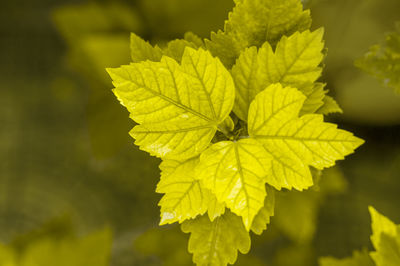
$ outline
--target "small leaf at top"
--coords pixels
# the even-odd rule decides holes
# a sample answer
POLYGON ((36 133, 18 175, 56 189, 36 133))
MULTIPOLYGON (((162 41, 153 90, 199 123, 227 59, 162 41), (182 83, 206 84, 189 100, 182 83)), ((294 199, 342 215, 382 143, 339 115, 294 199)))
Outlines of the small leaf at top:
POLYGON ((220 31, 216 33, 211 33, 211 40, 206 40, 206 46, 212 52, 214 56, 218 56, 225 65, 230 68, 243 49, 253 46, 259 47, 267 42, 274 46, 280 40, 282 36, 289 36, 297 31, 301 32, 310 28, 311 22, 310 11, 303 11, 303 6, 300 0, 243 0, 235 1, 236 5, 225 23, 225 27, 224 32, 220 31))

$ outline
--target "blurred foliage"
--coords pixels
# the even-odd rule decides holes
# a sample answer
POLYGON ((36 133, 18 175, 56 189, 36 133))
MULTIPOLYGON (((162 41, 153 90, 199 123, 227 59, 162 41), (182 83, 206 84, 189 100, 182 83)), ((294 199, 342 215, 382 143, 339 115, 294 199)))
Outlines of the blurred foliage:
MULTIPOLYGON (((222 28, 226 13, 233 5, 233 1, 167 0, 113 1, 53 0, 21 1, 5 0, 0 10, 1 56, 0 64, 2 88, 0 94, 0 242, 7 243, 2 249, 1 261, 13 256, 16 246, 20 249, 34 241, 27 235, 50 219, 68 213, 74 225, 63 226, 61 232, 75 231, 78 236, 89 235, 108 224, 114 231, 111 266, 150 265, 189 265, 190 255, 186 253, 187 235, 181 233, 178 227, 157 227, 159 210, 156 206, 159 197, 153 192, 158 178, 157 160, 148 156, 134 147, 127 132, 132 126, 127 114, 114 98, 110 90, 112 86, 106 75, 104 67, 117 66, 129 62, 129 33, 134 31, 153 43, 181 37, 187 29, 206 38, 209 31, 222 28)), ((373 205, 395 221, 399 221, 400 159, 400 99, 390 90, 384 88, 374 78, 354 67, 353 62, 364 55, 370 46, 381 42, 383 33, 393 31, 394 22, 399 20, 400 1, 396 0, 310 0, 304 3, 311 8, 314 27, 325 26, 328 50, 326 61, 325 79, 344 112, 345 122, 343 126, 366 139, 366 143, 357 155, 341 164, 340 168, 347 182, 333 182, 337 192, 307 191, 301 201, 307 204, 292 223, 284 222, 279 228, 276 213, 263 236, 254 236, 252 251, 246 256, 239 255, 237 265, 316 266, 320 256, 351 257, 351 252, 369 246, 370 222, 366 206, 373 205), (300 230, 284 229, 284 224, 308 229, 305 233, 300 230), (313 218, 308 220, 304 211, 313 218)), ((285 192, 279 196, 281 205, 285 204, 285 197, 296 197, 285 192)), ((73 236, 68 243, 79 243, 86 238, 73 236)), ((324 172, 321 179, 321 191, 325 177, 329 180, 328 173, 324 172)), ((60 233, 58 240, 62 241, 65 233, 60 233)), ((55 235, 43 230, 43 235, 55 235)))
POLYGON ((285 235, 295 243, 306 244, 310 243, 313 239, 316 229, 319 208, 323 205, 325 197, 330 195, 344 192, 347 187, 347 183, 339 169, 335 167, 333 168, 324 170, 322 176, 320 173, 314 174, 316 186, 309 190, 304 192, 293 191, 280 193, 277 193, 276 208, 275 206, 276 212, 273 218, 273 223, 285 235))
POLYGON ((106 89, 111 86, 104 66, 115 66, 129 62, 129 38, 126 33, 130 31, 141 31, 141 22, 134 9, 125 4, 114 2, 104 4, 96 3, 90 3, 78 6, 72 6, 56 9, 52 16, 59 31, 64 38, 68 46, 67 62, 70 68, 84 77, 90 89, 89 94, 89 102, 87 107, 89 132, 93 151, 98 158, 106 158, 113 155, 121 149, 128 142, 128 137, 125 133, 130 127, 130 123, 123 109, 119 108, 117 101, 111 101, 111 91, 106 89))
POLYGON ((326 66, 325 77, 330 91, 335 93, 335 98, 344 111, 343 117, 347 122, 372 125, 398 125, 400 121, 400 97, 394 97, 393 91, 387 90, 374 78, 361 70, 354 67, 354 61, 363 56, 369 47, 381 41, 383 32, 393 31, 393 25, 399 20, 400 0, 334 0, 317 0, 311 7, 314 26, 320 25, 325 27, 325 37, 328 54, 326 60, 326 66))
POLYGON ((375 265, 371 259, 369 255, 367 250, 362 250, 364 251, 354 251, 352 257, 340 259, 338 259, 330 257, 324 257, 319 259, 319 262, 320 266, 373 266, 375 265))
POLYGON ((386 34, 385 38, 385 42, 381 45, 375 45, 369 48, 369 51, 361 58, 355 61, 356 66, 377 78, 386 86, 393 89, 400 94, 400 22, 396 23, 397 31, 386 34))
POLYGON ((362 252, 354 251, 352 257, 341 259, 337 259, 330 257, 323 257, 319 259, 320 266, 375 266, 396 266, 400 264, 400 225, 394 223, 388 218, 377 211, 371 206, 369 206, 369 210, 371 217, 371 224, 372 234, 370 238, 375 251, 369 252, 364 248, 362 252))
POLYGON ((75 235, 72 231, 72 225, 67 217, 63 217, 51 221, 37 229, 24 235, 19 236, 8 245, 0 244, 0 266, 52 266, 56 265, 65 266, 69 266, 73 265, 80 266, 94 265, 103 266, 109 265, 112 237, 109 229, 105 229, 91 234, 82 238, 75 235))

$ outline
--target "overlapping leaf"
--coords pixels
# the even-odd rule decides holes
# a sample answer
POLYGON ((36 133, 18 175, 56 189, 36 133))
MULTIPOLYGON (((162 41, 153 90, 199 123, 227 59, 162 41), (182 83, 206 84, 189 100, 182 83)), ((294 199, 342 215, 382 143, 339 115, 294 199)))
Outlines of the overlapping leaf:
POLYGON ((173 40, 168 43, 166 49, 164 49, 164 54, 174 59, 178 62, 181 62, 186 47, 190 47, 194 49, 200 48, 195 44, 193 43, 183 39, 175 39, 177 40, 173 40))
POLYGON ((318 169, 333 166, 336 160, 341 160, 364 142, 352 134, 346 131, 338 129, 335 124, 325 123, 322 115, 316 114, 305 115, 301 117, 298 116, 306 97, 301 92, 296 89, 288 87, 284 88, 279 84, 270 85, 270 86, 262 92, 257 95, 249 110, 248 127, 250 137, 260 142, 273 159, 270 173, 267 179, 267 183, 273 186, 277 189, 285 188, 302 190, 310 187, 313 183, 309 168, 310 165, 318 169))
POLYGON ((256 234, 261 235, 263 231, 267 229, 267 225, 271 222, 270 221, 271 216, 274 216, 275 204, 275 193, 273 188, 269 186, 266 186, 267 193, 267 197, 265 197, 264 205, 257 214, 254 219, 251 228, 252 232, 256 234))
POLYGON ((218 59, 212 57, 210 53, 201 49, 196 50, 186 47, 181 65, 171 58, 164 56, 160 62, 141 62, 115 69, 108 69, 115 87, 114 92, 118 98, 131 114, 131 118, 140 124, 130 131, 140 148, 156 156, 168 159, 177 159, 182 160, 198 155, 208 146, 218 127, 228 116, 232 108, 235 94, 233 81, 229 73, 223 66, 218 59))
POLYGON ((339 105, 333 98, 329 96, 325 96, 323 100, 323 104, 316 112, 321 114, 326 115, 334 113, 343 113, 343 111, 339 105))
POLYGON ((156 62, 160 62, 163 55, 169 56, 179 62, 181 61, 184 51, 186 47, 190 47, 196 49, 204 47, 204 43, 199 37, 192 33, 189 32, 185 34, 184 39, 178 39, 170 41, 164 49, 162 49, 157 45, 153 46, 135 34, 131 32, 130 47, 131 53, 131 57, 133 62, 140 62, 148 60, 156 62))
POLYGON ((229 18, 226 22, 224 32, 220 31, 216 33, 211 33, 211 40, 206 40, 207 47, 212 53, 220 58, 224 63, 228 67, 232 66, 235 60, 243 49, 248 47, 255 46, 259 47, 266 42, 275 45, 283 35, 289 36, 297 31, 303 31, 309 29, 311 22, 309 11, 303 11, 303 7, 300 0, 289 0, 285 1, 277 0, 237 0, 234 10, 229 14, 229 18))
POLYGON ((324 30, 320 29, 313 32, 307 31, 300 33, 296 33, 289 37, 283 37, 277 46, 274 52, 270 44, 266 43, 260 48, 252 47, 245 50, 240 56, 232 70, 232 75, 235 82, 237 95, 235 101, 234 111, 237 116, 243 120, 247 120, 248 111, 250 104, 258 93, 262 91, 271 84, 276 83, 280 83, 284 86, 293 86, 299 89, 308 96, 305 105, 306 111, 310 112, 316 110, 323 105, 323 99, 326 93, 323 89, 324 85, 319 83, 313 84, 320 76, 322 70, 320 66, 323 57, 322 50, 325 44, 322 40, 324 30))
POLYGON ((162 50, 157 46, 153 46, 149 43, 145 41, 134 33, 131 33, 130 44, 131 56, 132 62, 139 62, 148 60, 156 62, 160 61, 163 54, 162 50))
POLYGON ((204 189, 194 175, 194 169, 198 163, 199 159, 195 158, 184 162, 169 160, 164 161, 160 166, 161 171, 161 179, 157 186, 156 192, 161 193, 165 193, 159 204, 161 207, 161 219, 160 224, 172 223, 177 221, 182 222, 187 219, 194 218, 198 215, 204 214, 207 211, 209 203, 215 205, 215 199, 208 189, 204 189))
POLYGON ((201 179, 203 184, 212 191, 220 202, 225 202, 227 207, 234 213, 242 217, 246 229, 249 230, 255 217, 264 204, 264 200, 266 195, 265 184, 266 176, 269 170, 270 162, 270 157, 265 151, 260 144, 253 140, 249 139, 243 139, 236 142, 228 141, 218 142, 202 153, 201 158, 201 162, 198 168, 198 178, 201 179))
POLYGON ((277 0, 240 0, 236 2, 236 6, 230 15, 225 27, 225 31, 234 36, 235 39, 244 45, 241 47, 260 46, 266 41, 272 44, 276 44, 282 36, 288 36, 298 31, 303 31, 307 29, 311 26, 311 19, 309 10, 303 12, 303 6, 300 0, 289 0, 285 1, 277 0))
POLYGON ((228 211, 225 214, 217 218, 212 223, 207 216, 202 216, 192 220, 185 221, 182 225, 182 231, 186 233, 191 233, 189 241, 189 252, 193 254, 193 260, 197 265, 218 266, 232 264, 237 260, 237 250, 244 254, 248 252, 250 248, 250 237, 248 232, 246 231, 240 218, 228 211))

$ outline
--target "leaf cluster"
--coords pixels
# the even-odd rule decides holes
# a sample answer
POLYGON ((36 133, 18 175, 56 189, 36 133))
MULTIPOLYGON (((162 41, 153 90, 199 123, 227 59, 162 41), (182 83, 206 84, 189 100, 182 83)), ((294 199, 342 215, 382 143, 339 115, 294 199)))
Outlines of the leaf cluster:
POLYGON ((191 234, 188 251, 194 254, 193 261, 199 265, 222 265, 233 264, 237 257, 237 252, 246 253, 250 250, 250 231, 260 235, 274 214, 275 193, 283 189, 302 191, 314 185, 310 167, 320 170, 330 167, 353 151, 364 142, 347 131, 338 129, 335 124, 324 122, 324 114, 341 111, 334 100, 326 95, 325 84, 318 81, 321 75, 324 53, 323 30, 310 31, 311 20, 309 11, 304 11, 300 0, 281 1, 277 0, 235 0, 236 5, 225 24, 225 29, 212 34, 210 38, 203 40, 192 33, 187 33, 183 39, 169 42, 165 47, 153 46, 135 34, 131 35, 131 64, 108 70, 115 86, 114 93, 137 124, 130 133, 139 147, 154 156, 161 158, 161 178, 156 191, 164 194, 159 204, 161 208, 161 224, 182 223, 182 230, 191 234))

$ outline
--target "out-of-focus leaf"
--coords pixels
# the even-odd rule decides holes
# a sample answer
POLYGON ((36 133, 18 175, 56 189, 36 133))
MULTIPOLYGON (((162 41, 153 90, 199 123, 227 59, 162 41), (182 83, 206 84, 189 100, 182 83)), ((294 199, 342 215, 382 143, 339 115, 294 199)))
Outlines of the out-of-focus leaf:
POLYGON ((372 222, 371 224, 372 230, 371 241, 376 251, 370 253, 371 257, 375 262, 377 266, 395 266, 400 264, 400 225, 396 224, 386 217, 378 212, 371 206, 369 208, 372 222))
POLYGON ((362 250, 364 251, 354 251, 352 257, 351 257, 340 259, 335 258, 331 257, 324 257, 319 259, 319 266, 375 266, 375 264, 374 263, 369 255, 367 250, 362 250))
POLYGON ((240 218, 234 214, 228 211, 223 215, 211 222, 207 216, 199 217, 193 220, 185 221, 182 225, 182 231, 186 233, 191 233, 189 241, 189 252, 193 254, 193 261, 198 265, 220 266, 223 265, 232 264, 236 261, 238 250, 245 255, 250 249, 250 237, 248 232, 246 231, 240 218))
POLYGON ((211 40, 206 40, 206 44, 209 50, 216 56, 220 57, 227 67, 231 67, 235 60, 243 49, 248 47, 255 46, 259 47, 268 41, 273 47, 280 39, 284 35, 288 36, 298 31, 308 30, 311 24, 311 20, 309 11, 303 11, 303 7, 300 0, 289 0, 285 1, 277 0, 238 0, 234 9, 230 14, 228 19, 225 23, 224 32, 220 31, 216 33, 211 33, 211 40))
POLYGON ((66 239, 59 241, 45 238, 29 246, 21 256, 20 261, 20 266, 52 266, 56 265, 63 266, 85 266, 89 265, 108 266, 111 252, 111 246, 112 238, 110 230, 106 229, 92 234, 80 239, 66 239))
POLYGON ((322 175, 318 178, 319 174, 314 172, 313 176, 316 180, 313 189, 301 192, 292 191, 290 192, 280 192, 276 193, 276 200, 275 215, 273 218, 273 225, 279 229, 282 233, 296 243, 304 244, 309 243, 313 239, 317 226, 317 219, 320 207, 323 203, 326 196, 333 195, 345 192, 347 184, 341 172, 337 167, 322 170, 322 175))
POLYGON ((233 0, 220 0, 216 1, 212 0, 150 0, 138 0, 139 7, 146 20, 146 27, 148 32, 151 32, 153 36, 158 39, 170 39, 178 37, 187 31, 191 31, 203 37, 208 36, 209 32, 223 26, 225 15, 233 7, 233 0))
POLYGON ((118 29, 124 29, 129 31, 140 32, 142 24, 136 11, 129 6, 115 1, 107 4, 91 3, 80 5, 74 5, 64 6, 54 10, 52 15, 55 23, 62 36, 64 37, 70 46, 74 46, 78 40, 91 34, 98 33, 111 32, 118 29))
POLYGON ((112 236, 111 231, 107 228, 103 230, 96 232, 82 238, 78 238, 66 232, 65 236, 60 237, 58 232, 51 232, 54 230, 60 230, 52 227, 57 224, 50 224, 21 238, 14 244, 7 246, 0 244, 0 266, 52 266, 56 265, 63 266, 85 266, 90 265, 109 266, 111 252, 112 236))
MULTIPOLYGON (((182 233, 178 226, 169 226, 167 227, 163 227, 153 228, 143 233, 135 240, 134 244, 135 250, 139 251, 140 256, 148 257, 150 262, 155 260, 150 257, 156 257, 154 265, 176 266, 181 265, 192 265, 190 254, 187 251, 187 246, 188 236, 182 233)), ((154 264, 146 263, 147 264, 153 265, 154 264)))
POLYGON ((393 89, 400 94, 400 21, 397 24, 397 31, 386 34, 384 43, 372 46, 366 54, 361 58, 355 61, 355 65, 381 81, 384 85, 393 89))

